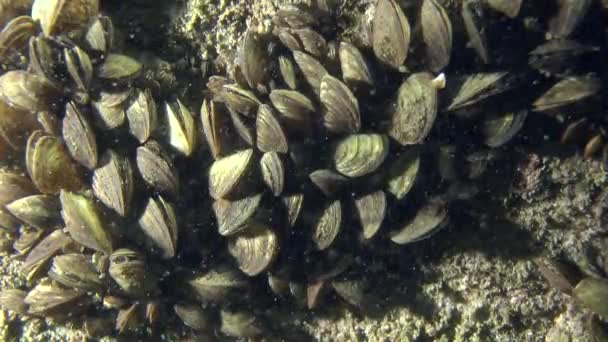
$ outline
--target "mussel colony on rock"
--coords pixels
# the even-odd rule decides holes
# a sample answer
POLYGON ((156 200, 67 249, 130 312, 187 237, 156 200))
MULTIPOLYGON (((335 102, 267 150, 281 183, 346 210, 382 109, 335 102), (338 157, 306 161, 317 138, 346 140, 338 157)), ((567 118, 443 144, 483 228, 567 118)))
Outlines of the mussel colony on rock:
MULTIPOLYGON (((94 332, 112 313, 118 333, 144 331, 162 317, 174 314, 187 326, 204 333, 213 331, 218 320, 221 334, 244 338, 264 334, 264 318, 254 306, 268 291, 285 301, 315 309, 329 290, 356 308, 370 304, 364 262, 357 261, 358 252, 412 243, 426 238, 448 224, 451 203, 471 199, 478 193, 479 181, 494 155, 520 131, 530 111, 553 113, 591 101, 601 91, 601 78, 576 60, 600 54, 603 42, 578 42, 569 38, 590 9, 591 0, 557 1, 549 15, 536 16, 537 4, 521 0, 464 0, 456 11, 446 10, 440 0, 423 0, 405 10, 394 0, 378 0, 370 17, 362 16, 353 38, 337 30, 336 18, 341 6, 320 1, 312 6, 285 5, 278 10, 272 35, 245 31, 234 61, 222 75, 210 77, 201 99, 154 99, 140 61, 117 51, 112 20, 100 14, 98 0, 49 1, 35 0, 29 16, 13 16, 0 33, 0 57, 5 68, 0 78, 0 126, 5 168, 0 175, 0 224, 17 255, 24 258, 22 269, 28 288, 1 291, 0 306, 23 315, 58 317, 83 313, 86 328, 94 332), (493 34, 520 34, 526 37, 517 48, 492 49, 493 34), (497 29, 500 25, 516 28, 513 33, 497 29), (467 42, 472 49, 455 49, 467 42)), ((564 133, 563 141, 577 140, 592 119, 583 114, 564 133)), ((584 149, 589 156, 602 147, 603 132, 597 131, 584 149)))

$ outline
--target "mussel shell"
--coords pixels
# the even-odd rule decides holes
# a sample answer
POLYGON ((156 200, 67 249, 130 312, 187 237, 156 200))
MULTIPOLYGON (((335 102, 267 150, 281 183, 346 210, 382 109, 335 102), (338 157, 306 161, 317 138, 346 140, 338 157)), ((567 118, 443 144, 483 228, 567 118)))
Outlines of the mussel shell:
POLYGON ((219 235, 228 236, 237 233, 247 228, 250 221, 256 212, 260 204, 262 194, 257 194, 233 201, 221 199, 216 200, 213 204, 213 208, 217 222, 219 235))
POLYGON ((447 110, 449 111, 461 109, 477 103, 491 96, 501 93, 508 89, 508 86, 503 86, 508 75, 508 72, 494 72, 492 73, 478 73, 465 76, 454 92, 451 103, 448 105, 447 110))
POLYGON ((367 240, 375 236, 382 224, 386 215, 387 207, 386 194, 381 190, 365 195, 355 199, 355 207, 356 207, 360 223, 362 227, 362 237, 367 240))
POLYGON ((13 107, 19 110, 34 112, 45 110, 50 103, 53 96, 57 91, 53 84, 43 77, 23 70, 13 70, 5 73, 0 77, 0 100, 13 107))
POLYGON ((215 102, 204 99, 201 109, 201 116, 203 133, 213 158, 218 159, 226 154, 227 144, 227 135, 226 131, 227 123, 227 118, 220 113, 216 106, 215 102))
POLYGON ((342 174, 351 178, 364 176, 373 172, 383 163, 389 152, 389 141, 386 136, 379 134, 353 134, 339 141, 336 146, 333 156, 336 170, 342 174))
POLYGON ((168 141, 171 146, 186 157, 191 155, 196 147, 197 141, 197 127, 194 119, 188 108, 181 103, 178 98, 176 106, 173 106, 168 103, 165 104, 166 121, 168 124, 168 141))
POLYGON ((608 316, 608 280, 604 279, 588 277, 582 280, 575 287, 573 292, 575 297, 585 306, 591 310, 591 311, 604 317, 608 316))
POLYGON ((60 199, 62 207, 62 216, 68 232, 73 239, 84 246, 103 253, 110 254, 113 249, 113 243, 111 234, 107 226, 107 222, 103 221, 100 211, 93 201, 82 195, 67 191, 62 190, 60 194, 60 199))
POLYGON ((431 74, 427 73, 417 73, 408 77, 401 85, 397 93, 397 98, 393 107, 391 108, 392 114, 390 125, 388 129, 388 134, 402 145, 418 144, 427 136, 433 126, 437 112, 437 90, 432 82, 433 78, 431 74))
POLYGON ((304 195, 301 193, 295 193, 293 194, 284 195, 280 198, 286 209, 287 216, 288 222, 290 227, 293 227, 297 222, 301 212, 304 199, 304 195))
POLYGON ((418 210, 414 218, 403 226, 400 230, 396 231, 391 234, 391 240, 398 244, 406 244, 418 241, 427 238, 434 233, 444 225, 446 221, 448 212, 447 206, 443 201, 430 199, 428 203, 418 210))
POLYGON ((258 149, 263 152, 270 152, 287 153, 288 149, 288 144, 286 136, 282 126, 281 125, 274 114, 270 106, 266 105, 260 105, 258 111, 256 119, 256 140, 258 149))
POLYGON ((98 159, 98 155, 96 139, 93 128, 85 116, 81 112, 75 103, 69 102, 66 106, 65 114, 62 123, 62 130, 63 136, 67 149, 75 160, 89 170, 93 170, 97 165, 98 159))
POLYGON ((410 41, 410 28, 409 23, 399 4, 393 0, 379 0, 376 5, 375 13, 372 25, 372 43, 374 52, 377 58, 383 63, 398 70, 404 63, 408 53, 410 41))
POLYGON ((486 0, 487 5, 491 8, 497 11, 502 13, 511 18, 516 18, 520 11, 523 0, 486 0))
POLYGON ((70 289, 51 284, 40 283, 29 291, 24 301, 28 305, 28 313, 32 315, 49 315, 53 313, 62 311, 65 313, 75 312, 79 308, 82 300, 86 294, 86 292, 81 290, 70 289))
POLYGON ((321 170, 316 170, 309 174, 309 177, 312 183, 327 197, 333 197, 339 194, 344 191, 349 183, 349 179, 331 170, 325 169, 319 169, 321 170))
POLYGON ((229 108, 230 108, 236 112, 247 116, 251 116, 255 115, 257 108, 261 103, 254 93, 250 91, 241 88, 236 85, 230 84, 223 85, 219 94, 229 108))
POLYGON ((558 11, 555 16, 549 20, 548 29, 549 38, 565 38, 573 32, 585 16, 592 2, 591 0, 558 0, 558 11))
POLYGON ((278 253, 279 244, 278 237, 271 227, 261 225, 257 225, 241 232, 230 240, 228 244, 228 251, 235 259, 238 265, 239 269, 249 276, 255 276, 268 269, 274 260, 278 253))
POLYGON ((65 286, 85 290, 93 291, 101 289, 105 284, 101 275, 95 266, 90 256, 75 253, 59 255, 53 258, 52 266, 48 273, 50 277, 65 286))
POLYGON ((170 158, 164 151, 159 143, 150 139, 144 145, 137 148, 136 153, 136 162, 139 172, 146 183, 155 189, 163 193, 176 197, 179 191, 179 181, 177 171, 170 158))
POLYGON ((351 90, 343 83, 333 76, 326 74, 322 79, 320 87, 320 98, 323 108, 323 124, 330 132, 337 133, 357 133, 361 127, 361 121, 358 102, 351 90))
POLYGON ((30 135, 27 143, 26 152, 26 166, 31 179, 41 193, 52 194, 58 193, 62 189, 73 191, 79 190, 82 186, 82 180, 79 171, 66 150, 64 145, 55 137, 41 131, 36 131, 30 135))
POLYGON ((30 16, 19 16, 14 18, 4 26, 0 34, 0 61, 5 59, 8 55, 14 51, 18 51, 27 45, 29 39, 36 34, 36 28, 35 23, 30 16))
POLYGON ((317 96, 321 95, 320 94, 320 88, 321 82, 324 76, 328 74, 328 72, 324 66, 318 61, 313 57, 303 52, 297 51, 293 51, 294 60, 300 69, 304 77, 310 86, 317 96))
POLYGON ((24 300, 27 294, 25 291, 17 289, 4 289, 0 291, 0 308, 14 312, 21 315, 27 315, 27 306, 24 300))
POLYGON ((156 287, 156 283, 149 268, 148 268, 142 255, 135 251, 123 248, 117 250, 110 255, 110 264, 108 272, 112 278, 128 296, 141 297, 148 295, 156 287))
POLYGON ((74 241, 60 229, 56 229, 48 235, 30 251, 21 267, 21 273, 25 275, 27 279, 31 281, 39 272, 42 267, 55 255, 60 253, 60 252, 74 241))
POLYGON ((101 16, 94 20, 86 31, 84 39, 90 49, 96 51, 106 54, 112 47, 113 40, 114 36, 114 28, 112 22, 109 17, 101 16))
POLYGON ((470 43, 475 50, 477 54, 485 64, 489 63, 489 56, 487 44, 485 16, 482 1, 478 0, 464 0, 462 5, 461 14, 469 39, 470 43))
POLYGON ((92 179, 92 188, 95 195, 102 203, 113 210, 121 216, 126 216, 131 206, 131 200, 133 195, 134 187, 133 171, 129 160, 108 148, 102 158, 99 167, 94 171, 92 179))
POLYGON ((253 158, 253 149, 247 149, 235 153, 217 160, 213 163, 209 170, 209 194, 213 199, 225 198, 231 194, 247 173, 251 165, 253 158))
POLYGON ((271 191, 274 196, 280 196, 283 191, 285 180, 285 170, 283 161, 279 155, 275 152, 267 152, 262 155, 260 162, 260 166, 261 170, 262 178, 264 182, 271 191))
POLYGON ((312 240, 315 246, 319 250, 325 250, 330 246, 337 236, 341 229, 342 221, 342 206, 340 200, 335 200, 325 207, 318 220, 314 226, 312 236, 312 240))
POLYGON ((493 114, 483 120, 482 127, 482 131, 485 138, 484 144, 490 147, 498 147, 506 143, 516 135, 522 127, 527 116, 527 110, 523 110, 516 112, 510 112, 502 114, 493 114))
POLYGON ((238 62, 243 75, 251 89, 258 90, 265 89, 265 82, 270 69, 268 60, 267 59, 267 51, 261 37, 251 30, 247 30, 242 37, 241 44, 238 51, 238 62))
POLYGON ((169 259, 174 257, 177 249, 178 229, 178 224, 174 209, 172 204, 166 201, 160 196, 149 199, 146 205, 143 213, 138 222, 141 229, 149 242, 153 246, 153 250, 157 250, 163 259, 169 259))
POLYGON ((102 79, 112 81, 122 81, 131 80, 138 77, 141 73, 143 68, 141 63, 130 57, 125 55, 110 53, 112 54, 107 55, 103 63, 97 69, 97 76, 102 79))
POLYGON ((369 86, 373 86, 374 80, 370 70, 363 56, 357 47, 347 42, 341 42, 339 46, 339 56, 342 74, 342 78, 346 84, 353 86, 364 85, 369 86))
POLYGON ((245 312, 230 312, 226 310, 222 310, 220 313, 221 317, 221 326, 220 331, 227 336, 243 338, 253 338, 264 333, 255 315, 245 312))
POLYGON ((422 34, 425 45, 426 53, 426 57, 425 62, 433 72, 437 72, 443 69, 449 64, 452 46, 452 28, 450 19, 447 12, 437 0, 423 0, 420 15, 422 34))
POLYGON ((534 110, 543 112, 554 110, 561 107, 573 104, 577 102, 596 95, 601 89, 601 82, 596 76, 570 76, 559 81, 537 99, 533 104, 534 110))
POLYGON ((296 123, 308 123, 310 119, 310 114, 315 111, 315 107, 311 100, 299 92, 291 90, 281 89, 275 89, 270 94, 270 99, 273 105, 282 115, 282 117, 291 122, 296 123))
POLYGON ((62 222, 60 211, 61 207, 59 201, 56 196, 48 195, 33 195, 18 199, 6 205, 6 208, 10 213, 23 222, 31 226, 42 229, 61 226, 62 222))
POLYGON ((283 81, 290 89, 294 90, 297 88, 297 84, 295 68, 292 61, 288 57, 281 55, 283 56, 279 56, 278 63, 279 61, 279 70, 283 81))
POLYGON ((182 321, 185 325, 193 329, 201 331, 201 330, 205 330, 209 327, 211 318, 209 316, 202 308, 200 305, 188 304, 175 304, 173 308, 175 313, 182 321))
POLYGON ((93 75, 93 66, 88 54, 77 46, 70 48, 64 48, 64 58, 67 70, 78 90, 84 91, 88 91, 93 75))
POLYGON ((157 113, 157 107, 151 93, 148 89, 143 90, 137 90, 134 99, 131 101, 126 110, 126 116, 128 121, 130 133, 141 143, 145 143, 155 130, 158 122, 157 113))
POLYGON ((420 166, 420 159, 419 152, 414 149, 403 152, 389 167, 386 189, 387 191, 392 194, 399 200, 403 199, 413 186, 416 180, 420 166))
POLYGON ((0 173, 0 207, 5 207, 3 206, 19 199, 36 194, 36 188, 29 178, 19 173, 12 171, 2 170, 0 173))
POLYGON ((11 148, 16 151, 21 151, 25 149, 28 138, 34 131, 41 129, 40 123, 36 120, 36 116, 26 111, 20 110, 10 106, 3 101, 0 100, 0 138, 11 148))
POLYGON ((33 4, 31 12, 31 16, 35 21, 39 21, 43 32, 47 36, 51 36, 56 34, 82 29, 89 21, 89 20, 97 15, 99 10, 99 0, 36 0, 33 4))
POLYGON ((203 274, 196 274, 187 282, 189 286, 196 294, 199 299, 203 301, 208 301, 223 302, 227 299, 231 292, 240 291, 249 285, 243 273, 236 269, 220 267, 222 268, 212 269, 203 274))

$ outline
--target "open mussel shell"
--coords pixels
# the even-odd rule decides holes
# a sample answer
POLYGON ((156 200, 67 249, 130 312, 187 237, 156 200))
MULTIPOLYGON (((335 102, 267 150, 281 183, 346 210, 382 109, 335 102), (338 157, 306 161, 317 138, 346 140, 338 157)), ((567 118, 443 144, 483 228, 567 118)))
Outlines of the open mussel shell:
POLYGON ((319 169, 321 170, 316 170, 309 174, 309 177, 312 183, 327 197, 333 197, 343 192, 348 185, 350 181, 345 177, 340 174, 328 169, 319 169))
POLYGON ((311 113, 314 113, 315 107, 312 101, 304 95, 297 91, 282 89, 274 89, 269 96, 273 105, 282 116, 285 119, 289 122, 295 124, 306 124, 309 122, 311 113))
POLYGON ((260 161, 260 165, 262 177, 263 181, 270 190, 274 196, 280 196, 283 191, 285 180, 285 170, 284 163, 280 156, 275 152, 267 152, 262 155, 260 161))
POLYGON ((602 86, 601 82, 596 76, 570 76, 559 81, 537 99, 533 104, 534 110, 542 112, 554 110, 561 107, 573 104, 577 102, 596 95, 600 90, 602 86))
POLYGON ((489 63, 489 55, 487 46, 486 27, 486 23, 483 4, 482 1, 476 0, 464 0, 462 4, 461 14, 468 37, 471 45, 484 64, 489 63))
POLYGON ((515 112, 510 112, 498 114, 492 114, 483 120, 481 127, 482 132, 485 138, 484 143, 490 147, 498 147, 506 143, 516 135, 522 127, 527 116, 527 111, 526 109, 515 112))
MULTIPOLYGON (((55 255, 60 253, 65 248, 75 241, 71 238, 60 229, 56 229, 48 235, 34 247, 31 250, 28 254, 21 267, 21 273, 25 276, 28 281, 30 281, 39 275, 46 265, 49 260, 55 255)), ((38 239, 34 234, 32 243, 38 239)))
POLYGON ((227 300, 232 293, 241 292, 249 285, 245 275, 237 269, 226 267, 218 267, 220 268, 210 270, 203 274, 195 274, 187 283, 194 292, 199 300, 204 301, 223 302, 227 300))
POLYGON ((157 250, 163 259, 169 259, 174 257, 177 249, 178 229, 178 224, 174 209, 172 204, 168 202, 160 196, 149 199, 146 205, 143 213, 138 222, 141 229, 153 250, 157 250))
POLYGON ((36 28, 35 23, 30 16, 20 16, 14 18, 6 24, 0 33, 0 61, 3 61, 13 51, 19 51, 27 45, 29 39, 36 34, 36 28))
POLYGON ((71 102, 66 105, 65 115, 62 122, 62 130, 63 136, 67 149, 75 160, 89 170, 93 170, 97 165, 98 159, 98 155, 96 139, 93 128, 85 116, 81 112, 75 103, 71 102))
POLYGON ((235 259, 240 270, 244 273, 250 276, 255 276, 268 269, 274 260, 278 253, 279 245, 278 237, 271 227, 258 224, 243 231, 231 238, 228 243, 228 251, 235 259))
POLYGON ((457 88, 453 92, 451 103, 447 107, 448 111, 458 110, 477 103, 491 96, 501 93, 508 89, 504 82, 507 78, 508 74, 507 72, 494 72, 490 73, 478 73, 465 76, 459 83, 457 88))
POLYGON ((174 197, 179 193, 179 181, 177 171, 170 158, 162 148, 158 142, 150 140, 143 145, 137 148, 136 153, 136 163, 139 171, 142 177, 147 184, 156 190, 174 197))
POLYGON ((257 194, 233 201, 221 199, 216 200, 213 204, 213 208, 218 225, 218 233, 224 236, 229 236, 239 232, 247 228, 249 223, 254 216, 260 204, 262 194, 257 194))
POLYGON ((55 82, 57 77, 56 72, 56 68, 60 62, 59 56, 57 56, 53 47, 51 47, 52 43, 51 39, 39 35, 30 39, 28 43, 29 62, 28 67, 28 71, 41 77, 50 82, 55 82))
POLYGON ((261 90, 265 89, 265 82, 270 69, 267 57, 268 57, 266 47, 260 36, 251 30, 247 30, 244 34, 237 53, 238 63, 242 73, 250 88, 256 90, 261 90))
POLYGON ((62 189, 73 191, 79 190, 83 185, 79 170, 70 157, 64 145, 62 145, 59 139, 41 131, 36 131, 30 135, 27 143, 26 152, 26 166, 31 179, 41 193, 52 194, 58 193, 62 189))
POLYGON ((558 6, 558 10, 554 17, 549 20, 548 27, 548 37, 559 39, 568 37, 576 28, 585 16, 592 2, 591 0, 561 0, 557 2, 558 6))
POLYGON ((491 8, 496 11, 500 12, 511 18, 516 18, 520 11, 523 0, 485 0, 486 4, 491 8))
POLYGON ((393 195, 399 200, 403 199, 412 188, 415 183, 420 167, 420 156, 418 150, 412 149, 399 154, 401 155, 389 166, 386 190, 393 195))
POLYGON ((387 207, 386 194, 381 190, 359 197, 355 199, 355 205, 361 226, 362 226, 362 235, 365 240, 371 239, 379 230, 383 222, 386 215, 387 207))
POLYGON ((235 153, 217 160, 212 164, 209 170, 209 192, 211 197, 215 199, 225 198, 231 194, 236 188, 239 183, 243 180, 250 168, 253 159, 253 149, 247 149, 235 153))
POLYGON ((427 136, 433 126, 437 112, 438 99, 437 98, 437 90, 433 83, 433 78, 431 74, 427 73, 416 73, 408 77, 401 85, 397 93, 397 97, 394 104, 390 109, 391 115, 391 119, 388 131, 389 135, 402 145, 418 144, 427 136))
POLYGON ((323 108, 323 124, 330 132, 337 133, 357 133, 361 127, 361 119, 359 111, 359 105, 357 100, 351 90, 343 83, 331 75, 327 74, 322 79, 320 87, 320 98, 323 108))
POLYGON ((51 269, 49 271, 49 277, 55 280, 63 285, 68 287, 90 291, 94 291, 102 289, 105 283, 101 275, 95 265, 91 256, 75 253, 60 255, 54 257, 51 269))
POLYGON ((130 133, 141 143, 145 143, 155 130, 158 122, 157 113, 157 107, 149 89, 137 90, 133 100, 128 106, 126 110, 126 116, 128 121, 130 133))
POLYGON ((61 207, 59 201, 56 196, 50 195, 33 195, 31 196, 23 197, 6 205, 6 210, 23 222, 33 227, 36 227, 41 229, 57 227, 61 225, 62 221, 60 211, 61 207))
POLYGON ((67 288, 47 282, 42 282, 37 285, 29 292, 24 301, 28 306, 28 313, 32 315, 42 315, 47 316, 58 312, 68 313, 77 311, 90 303, 85 296, 87 292, 80 290, 67 288))
POLYGON ((341 229, 342 221, 342 206, 340 200, 335 200, 326 207, 323 210, 318 220, 313 227, 312 238, 315 247, 319 250, 325 250, 330 246, 337 236, 341 229))
POLYGON ((339 46, 339 51, 338 51, 342 73, 342 77, 345 83, 351 86, 365 85, 373 88, 374 82, 373 77, 369 68, 363 56, 357 47, 350 43, 346 42, 341 42, 339 46))
POLYGON ((110 254, 113 249, 113 241, 106 222, 102 220, 102 216, 99 209, 93 201, 86 197, 69 191, 62 190, 60 194, 60 198, 62 209, 62 216, 68 232, 73 239, 84 246, 103 253, 110 254))
POLYGON ((313 57, 303 52, 297 51, 293 51, 294 60, 298 66, 302 73, 304 77, 312 89, 314 93, 318 96, 320 95, 320 88, 321 82, 324 76, 328 74, 328 72, 324 66, 317 60, 313 57))
POLYGON ((389 141, 386 136, 379 134, 353 134, 339 141, 333 154, 333 158, 336 170, 342 174, 351 178, 363 176, 374 172, 384 161, 388 154, 389 148, 389 141))
POLYGON ((258 149, 263 152, 270 152, 287 153, 288 149, 288 142, 284 130, 269 105, 260 105, 258 111, 256 119, 256 140, 258 149))
POLYGON ((374 52, 377 58, 383 63, 398 70, 404 63, 408 53, 410 41, 410 26, 408 21, 399 4, 393 0, 379 0, 376 5, 375 13, 372 24, 372 43, 374 52))
POLYGON ((97 69, 97 76, 102 79, 110 81, 126 81, 134 79, 140 75, 143 68, 141 63, 134 59, 128 56, 119 54, 108 54, 102 64, 97 69))
POLYGON ((78 30, 86 26, 89 20, 97 15, 99 10, 99 0, 35 0, 32 7, 31 16, 35 21, 39 21, 43 31, 46 36, 50 36, 55 34, 78 30))
POLYGON ((423 0, 420 12, 420 18, 423 38, 425 45, 426 53, 426 57, 425 61, 431 71, 438 72, 447 66, 450 60, 452 45, 452 28, 450 19, 444 7, 436 0, 423 0))
POLYGON ((422 240, 427 238, 444 226, 447 220, 448 216, 447 204, 440 199, 432 199, 426 204, 418 210, 414 218, 407 223, 400 229, 391 234, 391 240, 398 244, 406 244, 422 240))
POLYGON ((47 79, 36 74, 21 70, 14 70, 4 73, 0 78, 0 100, 14 108, 20 110, 32 112, 41 111, 46 109, 57 90, 47 79))
POLYGON ((156 281, 153 276, 151 271, 146 264, 143 256, 138 252, 125 248, 117 250, 110 255, 108 273, 126 295, 136 297, 143 297, 151 293, 156 287, 156 281))
POLYGON ((177 105, 171 105, 167 102, 165 106, 166 119, 168 126, 168 140, 170 145, 176 150, 185 156, 190 156, 196 147, 197 141, 197 127, 194 119, 188 108, 181 103, 181 101, 177 100, 177 105))
POLYGON ((93 172, 92 183, 92 188, 95 195, 102 203, 113 210, 121 216, 126 216, 131 206, 131 200, 133 195, 134 185, 133 173, 130 161, 112 150, 108 149, 102 157, 99 167, 93 172))

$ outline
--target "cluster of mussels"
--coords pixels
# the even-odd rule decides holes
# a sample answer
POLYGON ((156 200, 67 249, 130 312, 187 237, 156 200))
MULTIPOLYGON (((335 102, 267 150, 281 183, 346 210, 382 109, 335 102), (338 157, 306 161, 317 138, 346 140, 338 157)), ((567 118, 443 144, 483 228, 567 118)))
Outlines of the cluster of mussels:
MULTIPOLYGON (((424 239, 448 224, 451 204, 475 197, 479 181, 497 149, 512 139, 522 127, 529 111, 558 111, 594 97, 600 90, 600 77, 569 66, 583 55, 600 53, 602 47, 567 39, 587 13, 591 0, 558 1, 537 48, 525 55, 524 61, 496 58, 488 46, 492 26, 513 25, 536 38, 546 23, 520 19, 522 10, 533 11, 538 5, 512 0, 463 1, 457 19, 437 0, 424 0, 405 10, 395 0, 378 0, 369 19, 362 16, 357 40, 341 37, 334 22, 341 5, 320 1, 311 6, 285 5, 278 10, 272 35, 247 31, 225 76, 210 76, 199 113, 191 111, 191 102, 172 99, 159 110, 140 61, 117 52, 112 21, 99 13, 98 0, 34 0, 30 15, 14 17, 0 33, 0 57, 6 68, 0 77, 0 131, 6 166, 0 174, 0 226, 19 257, 25 257, 22 268, 29 289, 2 289, 0 306, 23 315, 56 317, 81 315, 92 335, 115 315, 115 330, 124 333, 153 329, 160 316, 178 316, 185 325, 201 333, 214 331, 214 321, 220 321, 222 335, 247 338, 265 333, 256 303, 270 291, 277 297, 314 309, 330 290, 356 308, 369 304, 364 263, 355 257, 391 244, 403 245, 424 239), (462 53, 451 47, 460 40, 467 40, 477 55, 462 53), (514 90, 527 92, 514 101, 514 90)), ((582 119, 567 128, 564 140, 572 140, 588 122, 582 119)), ((593 137, 587 146, 589 156, 602 147, 601 138, 593 137)))

